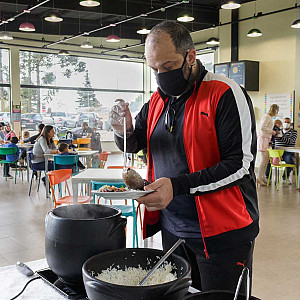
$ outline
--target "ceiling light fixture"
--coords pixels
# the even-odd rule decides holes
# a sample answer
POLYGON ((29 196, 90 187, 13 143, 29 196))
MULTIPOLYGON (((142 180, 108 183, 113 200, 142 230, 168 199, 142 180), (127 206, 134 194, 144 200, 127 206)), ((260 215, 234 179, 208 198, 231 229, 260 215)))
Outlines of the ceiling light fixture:
POLYGON ((137 30, 137 33, 140 34, 144 35, 150 33, 150 30, 146 28, 144 28, 137 30))
POLYGON ((187 13, 183 13, 185 14, 182 14, 177 17, 177 21, 182 22, 192 22, 194 19, 195 18, 187 13))
POLYGON ((122 60, 129 60, 129 56, 127 55, 123 55, 119 58, 122 60))
POLYGON ((248 32, 247 36, 250 37, 258 37, 262 36, 262 33, 259 29, 255 28, 253 29, 252 29, 248 32))
POLYGON ((83 48, 88 49, 92 49, 93 47, 93 45, 88 41, 86 41, 82 43, 80 47, 83 48))
POLYGON ((68 51, 66 50, 60 50, 58 54, 60 56, 69 56, 70 55, 68 51))
POLYGON ((35 27, 32 23, 26 22, 24 23, 22 23, 19 28, 20 31, 29 32, 33 32, 35 31, 35 27))
POLYGON ((63 20, 63 19, 59 14, 55 12, 52 12, 44 18, 46 21, 51 22, 62 22, 63 20))
POLYGON ((82 0, 81 2, 80 0, 80 5, 87 7, 95 7, 100 5, 100 1, 98 0, 82 0))
POLYGON ((220 44, 219 39, 218 39, 214 37, 210 38, 209 38, 206 43, 206 44, 211 45, 219 45, 220 44))
POLYGON ((108 42, 120 42, 120 38, 116 35, 112 35, 114 34, 110 35, 106 38, 107 43, 108 42))
POLYGON ((237 1, 230 0, 226 0, 222 2, 221 8, 224 9, 236 9, 240 7, 241 7, 241 3, 240 5, 237 1))
POLYGON ((295 21, 294 21, 292 25, 291 26, 291 27, 296 29, 299 28, 300 28, 300 19, 299 19, 295 21))
POLYGON ((13 38, 13 36, 9 33, 5 31, 1 32, 0 33, 0 40, 12 40, 13 38))

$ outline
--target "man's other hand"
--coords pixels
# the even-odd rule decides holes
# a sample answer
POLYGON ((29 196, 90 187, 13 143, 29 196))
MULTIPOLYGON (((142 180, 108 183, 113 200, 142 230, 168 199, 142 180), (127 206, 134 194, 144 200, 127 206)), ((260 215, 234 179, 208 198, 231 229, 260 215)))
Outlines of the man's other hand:
POLYGON ((173 198, 173 189, 171 181, 169 178, 164 178, 164 177, 157 180, 153 183, 148 185, 143 188, 147 191, 148 190, 154 190, 156 191, 152 193, 137 199, 136 200, 140 203, 144 204, 146 207, 148 211, 152 211, 161 210, 167 207, 172 200, 173 198))

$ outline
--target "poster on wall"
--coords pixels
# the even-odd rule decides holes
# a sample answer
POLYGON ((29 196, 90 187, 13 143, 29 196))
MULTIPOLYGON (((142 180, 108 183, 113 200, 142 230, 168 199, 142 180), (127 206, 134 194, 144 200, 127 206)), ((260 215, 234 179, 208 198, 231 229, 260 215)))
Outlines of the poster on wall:
POLYGON ((290 118, 292 123, 294 122, 294 116, 293 112, 294 104, 294 92, 289 92, 291 93, 271 94, 265 94, 265 112, 266 114, 269 110, 270 106, 273 104, 277 104, 279 107, 279 113, 277 117, 275 117, 282 120, 287 117, 289 117, 290 118))
POLYGON ((214 65, 214 73, 220 75, 222 75, 226 77, 229 77, 229 64, 227 63, 223 63, 225 64, 220 64, 214 65))
POLYGON ((21 122, 21 105, 13 105, 12 114, 13 122, 21 122))
POLYGON ((229 74, 229 78, 233 79, 234 81, 243 87, 244 87, 245 84, 244 79, 244 75, 245 71, 244 62, 239 62, 235 63, 231 63, 230 66, 229 74))

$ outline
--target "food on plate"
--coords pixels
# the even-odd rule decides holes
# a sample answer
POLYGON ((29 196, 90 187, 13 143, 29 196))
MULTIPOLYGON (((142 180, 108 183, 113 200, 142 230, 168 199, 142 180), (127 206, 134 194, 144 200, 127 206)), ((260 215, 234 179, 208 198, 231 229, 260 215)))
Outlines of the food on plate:
MULTIPOLYGON (((119 285, 128 286, 137 286, 140 281, 148 274, 150 270, 144 269, 140 266, 136 267, 125 267, 125 270, 118 269, 118 267, 112 267, 102 271, 99 275, 94 276, 99 280, 119 285)), ((154 285, 161 284, 168 282, 173 281, 177 279, 177 275, 172 273, 173 268, 171 263, 166 262, 155 271, 145 283, 144 286, 154 285)))
POLYGON ((127 188, 125 187, 118 188, 118 187, 107 185, 103 185, 100 189, 99 187, 99 192, 123 192, 127 191, 127 188))
POLYGON ((148 184, 147 180, 145 180, 134 170, 130 168, 128 168, 122 173, 123 179, 126 185, 129 189, 138 190, 144 190, 144 186, 148 184))

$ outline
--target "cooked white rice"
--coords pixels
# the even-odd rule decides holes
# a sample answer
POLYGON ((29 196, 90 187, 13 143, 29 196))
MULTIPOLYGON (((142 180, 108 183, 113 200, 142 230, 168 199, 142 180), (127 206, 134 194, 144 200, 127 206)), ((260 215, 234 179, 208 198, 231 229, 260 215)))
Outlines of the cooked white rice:
MULTIPOLYGON (((147 275, 150 270, 146 270, 141 268, 141 266, 137 267, 125 267, 125 271, 119 269, 111 267, 103 271, 99 274, 94 277, 98 279, 110 283, 126 286, 137 286, 140 281, 147 275)), ((145 283, 144 286, 155 285, 173 281, 177 279, 177 275, 172 273, 172 267, 171 263, 166 263, 156 270, 145 283)))

